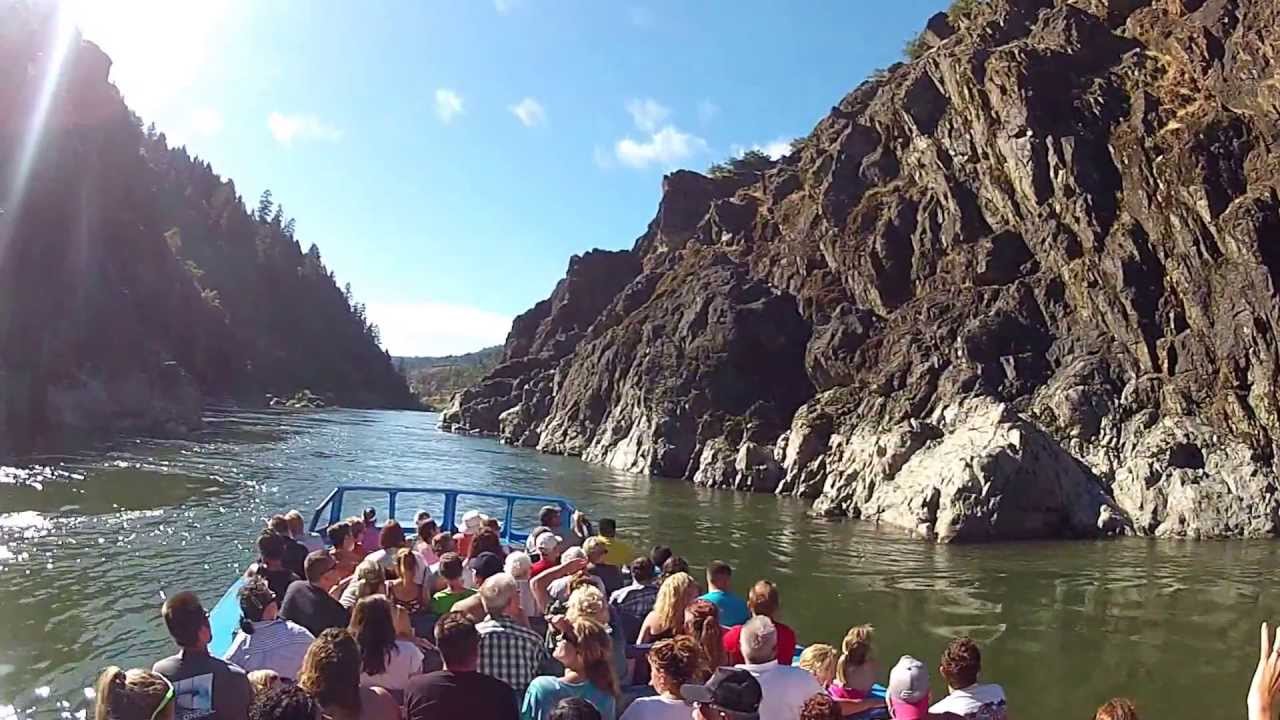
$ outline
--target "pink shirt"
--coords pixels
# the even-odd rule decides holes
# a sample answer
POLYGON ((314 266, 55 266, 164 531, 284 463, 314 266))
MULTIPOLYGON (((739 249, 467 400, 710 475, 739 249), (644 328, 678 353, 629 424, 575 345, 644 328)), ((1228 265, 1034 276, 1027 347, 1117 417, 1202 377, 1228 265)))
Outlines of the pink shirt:
POLYGON ((830 696, 835 699, 846 700, 862 700, 868 697, 867 693, 858 689, 846 687, 834 681, 827 689, 830 696))

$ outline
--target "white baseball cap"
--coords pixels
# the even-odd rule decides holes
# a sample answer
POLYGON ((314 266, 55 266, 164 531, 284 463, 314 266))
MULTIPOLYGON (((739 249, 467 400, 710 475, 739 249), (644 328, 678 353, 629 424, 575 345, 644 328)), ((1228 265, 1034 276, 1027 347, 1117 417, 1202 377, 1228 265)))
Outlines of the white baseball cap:
POLYGON ((914 720, 927 717, 930 689, 928 672, 925 664, 911 656, 903 655, 890 672, 886 698, 892 707, 891 716, 898 720, 914 720))
POLYGON ((538 550, 544 552, 555 548, 562 542, 562 538, 551 532, 543 532, 538 535, 535 543, 538 550))

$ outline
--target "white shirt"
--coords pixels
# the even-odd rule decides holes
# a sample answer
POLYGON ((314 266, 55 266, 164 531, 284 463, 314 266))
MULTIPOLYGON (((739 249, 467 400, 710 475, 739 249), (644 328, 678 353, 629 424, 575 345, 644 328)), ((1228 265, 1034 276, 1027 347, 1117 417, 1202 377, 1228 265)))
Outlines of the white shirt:
POLYGON ((1007 713, 1006 699, 1002 687, 996 684, 976 684, 966 688, 952 691, 948 696, 931 706, 929 711, 933 714, 950 713, 972 720, 1005 720, 1007 713))
POLYGON ((636 698, 621 716, 621 720, 689 720, 692 711, 691 707, 680 700, 658 696, 636 698))
POLYGON ((411 641, 397 639, 396 644, 396 650, 392 652, 384 672, 376 675, 369 675, 362 672, 360 683, 362 687, 376 686, 391 691, 400 691, 404 690, 411 676, 421 674, 423 663, 423 654, 411 641))
POLYGON ((534 596, 531 589, 531 583, 529 579, 516 580, 519 596, 521 609, 526 617, 540 617, 534 596))
POLYGON ((762 699, 759 710, 759 718, 770 720, 799 720, 801 710, 804 703, 808 698, 825 691, 813 675, 802 668, 795 666, 780 665, 776 659, 765 663, 757 664, 748 663, 736 666, 749 672, 758 680, 762 690, 762 699))
POLYGON ((223 659, 240 667, 247 672, 263 669, 273 670, 285 679, 296 680, 306 652, 314 637, 306 628, 289 621, 280 618, 269 621, 252 622, 254 633, 237 632, 223 659))

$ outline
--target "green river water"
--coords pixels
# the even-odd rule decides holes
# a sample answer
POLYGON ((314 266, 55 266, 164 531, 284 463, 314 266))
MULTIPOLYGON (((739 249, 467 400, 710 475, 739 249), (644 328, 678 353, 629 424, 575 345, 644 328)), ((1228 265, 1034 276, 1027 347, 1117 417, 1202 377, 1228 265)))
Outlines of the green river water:
POLYGON ((193 589, 211 606, 252 554, 251 544, 265 516, 292 507, 308 512, 336 483, 466 487, 567 495, 593 517, 613 516, 634 547, 668 543, 700 570, 708 559, 729 560, 741 585, 766 576, 780 584, 784 618, 804 641, 837 643, 848 625, 873 623, 882 667, 908 652, 936 666, 937 655, 949 637, 967 632, 984 645, 984 679, 1004 685, 1017 718, 1090 718, 1096 705, 1114 695, 1131 695, 1147 718, 1242 718, 1244 694, 1255 659, 1258 621, 1280 618, 1280 601, 1270 582, 1280 564, 1280 546, 1272 542, 1186 542, 1143 540, 933 546, 866 523, 821 521, 807 517, 807 504, 793 499, 692 488, 686 483, 617 473, 578 462, 437 431, 435 414, 333 410, 307 413, 211 411, 207 431, 191 441, 129 441, 77 455, 41 458, 25 466, 0 467, 0 718, 77 716, 84 706, 84 689, 104 664, 146 665, 171 651, 158 611, 164 593, 193 589))

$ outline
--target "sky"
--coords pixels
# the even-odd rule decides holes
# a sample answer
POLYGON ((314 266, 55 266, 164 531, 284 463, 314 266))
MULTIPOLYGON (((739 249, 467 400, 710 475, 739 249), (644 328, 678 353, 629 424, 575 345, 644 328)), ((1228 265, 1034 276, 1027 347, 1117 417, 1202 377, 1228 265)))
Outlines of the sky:
POLYGON ((438 355, 465 352, 503 342, 512 318, 548 295, 574 255, 596 248, 629 249, 657 210, 663 174, 678 168, 699 169, 753 147, 779 156, 873 70, 900 60, 903 45, 946 0, 669 1, 665 0, 372 0, 363 4, 333 0, 61 0, 87 39, 98 43, 113 59, 111 78, 135 112, 233 181, 250 205, 267 188, 296 222, 301 244, 316 243, 340 284, 350 282, 393 355, 438 355))

